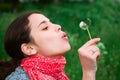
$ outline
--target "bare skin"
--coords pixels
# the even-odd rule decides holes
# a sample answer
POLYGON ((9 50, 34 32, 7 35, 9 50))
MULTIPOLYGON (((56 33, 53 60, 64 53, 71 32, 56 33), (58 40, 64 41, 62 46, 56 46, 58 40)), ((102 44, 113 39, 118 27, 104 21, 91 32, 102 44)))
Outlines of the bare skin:
POLYGON ((97 69, 97 60, 100 54, 100 50, 99 49, 95 44, 101 40, 98 38, 94 38, 96 39, 93 39, 84 44, 81 48, 78 49, 79 57, 80 57, 80 61, 82 66, 83 74, 83 79, 81 80, 95 80, 95 76, 97 69))

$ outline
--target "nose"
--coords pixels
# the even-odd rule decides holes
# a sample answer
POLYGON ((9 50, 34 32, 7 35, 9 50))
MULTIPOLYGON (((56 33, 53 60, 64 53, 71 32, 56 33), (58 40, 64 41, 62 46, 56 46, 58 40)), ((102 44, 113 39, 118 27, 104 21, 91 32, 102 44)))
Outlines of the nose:
POLYGON ((54 26, 56 27, 56 31, 61 31, 61 26, 57 24, 54 26))

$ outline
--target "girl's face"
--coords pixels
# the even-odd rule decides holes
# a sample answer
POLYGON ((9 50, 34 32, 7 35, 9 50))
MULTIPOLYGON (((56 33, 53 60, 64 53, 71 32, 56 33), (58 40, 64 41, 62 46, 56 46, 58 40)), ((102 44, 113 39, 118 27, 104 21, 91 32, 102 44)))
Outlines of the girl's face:
POLYGON ((29 19, 30 23, 29 21, 29 25, 31 30, 30 35, 33 39, 33 43, 32 44, 36 50, 37 51, 36 55, 40 55, 44 56, 53 57, 61 55, 70 50, 70 45, 68 41, 68 38, 65 32, 61 31, 61 26, 57 24, 53 24, 48 18, 41 14, 33 13, 35 14, 30 15, 28 19, 29 19))

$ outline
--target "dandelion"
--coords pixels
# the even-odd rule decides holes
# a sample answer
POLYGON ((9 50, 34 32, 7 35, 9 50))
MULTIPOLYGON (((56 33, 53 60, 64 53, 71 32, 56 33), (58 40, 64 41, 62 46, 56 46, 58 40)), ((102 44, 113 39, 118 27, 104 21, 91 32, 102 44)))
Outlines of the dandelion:
MULTIPOLYGON (((79 27, 84 30, 87 30, 88 34, 90 39, 92 39, 89 29, 88 28, 90 27, 83 21, 82 20, 79 24, 79 27)), ((98 46, 101 52, 101 53, 106 54, 108 54, 108 51, 107 51, 105 46, 103 42, 99 42, 95 45, 98 46)), ((86 19, 89 21, 89 25, 91 24, 91 20, 88 18, 86 19)))
POLYGON ((88 28, 88 26, 85 22, 81 21, 79 25, 80 28, 84 30, 87 30, 88 34, 90 39, 92 39, 90 32, 88 28))

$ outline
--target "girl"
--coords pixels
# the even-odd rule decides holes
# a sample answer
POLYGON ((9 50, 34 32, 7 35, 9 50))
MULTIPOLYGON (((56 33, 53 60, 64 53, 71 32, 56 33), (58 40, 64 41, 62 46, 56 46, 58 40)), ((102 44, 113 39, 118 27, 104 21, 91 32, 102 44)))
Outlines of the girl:
MULTIPOLYGON (((6 51, 13 60, 12 60, 15 66, 10 66, 13 68, 6 71, 9 73, 4 75, 8 77, 6 77, 5 80, 70 80, 64 72, 64 68, 66 63, 65 57, 63 57, 63 54, 70 50, 70 45, 68 41, 68 37, 67 37, 66 33, 61 30, 61 26, 57 24, 52 23, 49 19, 42 14, 38 12, 30 12, 20 16, 11 23, 6 32, 5 39, 5 49, 6 51)), ((97 68, 96 61, 97 57, 100 55, 100 51, 99 50, 95 45, 100 39, 98 38, 96 38, 89 41, 80 48, 78 50, 82 67, 83 73, 83 79, 81 80, 95 80, 95 76, 97 68)))

